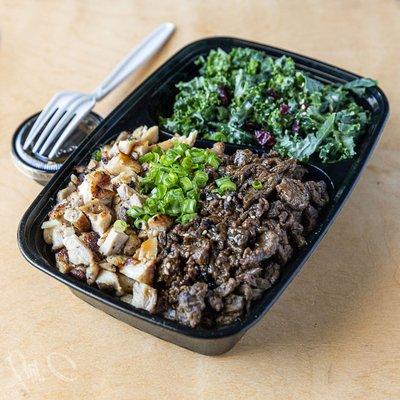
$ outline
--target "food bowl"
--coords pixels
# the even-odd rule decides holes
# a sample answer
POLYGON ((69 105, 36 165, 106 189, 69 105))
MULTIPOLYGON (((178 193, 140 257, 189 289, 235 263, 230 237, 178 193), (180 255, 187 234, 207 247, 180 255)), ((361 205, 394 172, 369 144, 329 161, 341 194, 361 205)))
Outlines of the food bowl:
MULTIPOLYGON (((263 51, 273 57, 290 56, 295 61, 297 68, 306 72, 312 77, 327 83, 341 83, 350 81, 360 76, 324 63, 280 49, 235 38, 216 37, 201 40, 188 45, 172 57, 127 97, 77 148, 38 196, 23 216, 18 231, 18 240, 21 252, 32 265, 67 285, 76 295, 92 305, 125 322, 141 330, 168 341, 202 354, 213 355, 224 353, 234 346, 247 330, 260 320, 279 297, 307 260, 330 227, 355 185, 380 137, 389 112, 388 102, 384 93, 377 87, 368 88, 365 95, 357 100, 371 112, 371 123, 366 134, 359 138, 356 156, 348 160, 332 164, 312 163, 307 165, 309 179, 324 180, 327 185, 331 201, 326 208, 315 229, 308 237, 308 244, 303 248, 282 268, 279 280, 272 288, 264 292, 261 298, 255 302, 245 318, 231 325, 214 329, 190 328, 135 308, 106 293, 59 272, 55 266, 54 255, 44 241, 41 226, 51 208, 54 204, 57 192, 67 184, 75 166, 87 163, 93 150, 115 138, 122 130, 129 130, 144 124, 149 126, 158 124, 158 116, 170 114, 174 96, 176 94, 175 83, 192 78, 198 72, 193 62, 199 55, 205 55, 212 49, 221 48, 228 51, 233 47, 248 47, 263 51)), ((213 143, 202 139, 197 145, 201 147, 209 146, 213 143)), ((168 138, 171 133, 163 131, 160 140, 168 138)), ((228 145, 231 151, 235 149, 236 145, 228 145)))

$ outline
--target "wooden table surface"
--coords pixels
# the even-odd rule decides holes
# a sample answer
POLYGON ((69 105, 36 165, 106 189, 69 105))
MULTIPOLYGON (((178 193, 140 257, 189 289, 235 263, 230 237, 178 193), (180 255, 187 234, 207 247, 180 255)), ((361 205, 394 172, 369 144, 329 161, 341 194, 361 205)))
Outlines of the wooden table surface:
POLYGON ((376 1, 196 1, 44 1, 0 0, 0 269, 0 399, 274 399, 279 400, 400 399, 400 141, 399 98, 400 76, 400 2, 394 0, 376 1), (96 111, 105 116, 146 76, 182 46, 196 39, 212 35, 233 35, 293 50, 377 79, 389 98, 392 114, 380 143, 356 189, 332 228, 300 274, 263 320, 246 334, 232 351, 220 357, 207 357, 190 352, 141 332, 93 308, 72 295, 68 288, 28 265, 19 253, 16 241, 16 231, 21 215, 42 188, 19 173, 10 160, 10 139, 17 125, 25 118, 40 109, 56 91, 64 89, 91 90, 139 39, 164 20, 174 21, 179 28, 172 40, 151 63, 96 107, 96 111))

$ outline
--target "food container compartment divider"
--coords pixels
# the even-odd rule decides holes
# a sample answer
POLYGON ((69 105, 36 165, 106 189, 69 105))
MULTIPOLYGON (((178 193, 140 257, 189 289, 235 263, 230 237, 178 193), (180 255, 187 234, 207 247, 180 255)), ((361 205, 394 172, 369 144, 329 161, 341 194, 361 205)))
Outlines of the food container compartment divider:
MULTIPOLYGON (((379 88, 368 89, 368 98, 358 99, 371 110, 373 122, 369 130, 360 140, 357 155, 352 160, 326 165, 312 161, 309 167, 309 178, 322 179, 326 182, 331 196, 331 200, 315 230, 308 238, 308 245, 299 252, 282 270, 278 282, 257 301, 246 318, 226 327, 209 330, 187 327, 135 308, 97 289, 59 272, 55 267, 54 255, 44 241, 40 227, 52 205, 54 205, 57 192, 67 184, 75 166, 87 163, 92 152, 97 148, 113 139, 123 130, 130 130, 142 124, 152 125, 158 123, 158 114, 171 112, 171 102, 176 92, 173 85, 183 78, 190 79, 197 71, 192 61, 200 54, 206 55, 210 50, 220 47, 227 50, 237 46, 249 47, 261 50, 274 57, 287 55, 293 58, 299 68, 309 72, 313 77, 328 82, 342 82, 349 81, 360 76, 324 63, 276 48, 235 38, 215 37, 201 40, 188 45, 172 57, 129 95, 81 144, 37 197, 22 218, 18 231, 18 241, 22 254, 34 266, 70 287, 74 294, 96 307, 119 319, 155 336, 200 353, 210 355, 222 354, 234 346, 243 334, 265 314, 296 275, 325 234, 348 197, 379 138, 387 118, 389 110, 387 99, 379 88)), ((212 145, 212 141, 198 140, 197 145, 204 147, 212 145)), ((161 139, 170 138, 170 133, 162 131, 161 139)), ((243 146, 228 146, 228 151, 232 151, 243 146)))

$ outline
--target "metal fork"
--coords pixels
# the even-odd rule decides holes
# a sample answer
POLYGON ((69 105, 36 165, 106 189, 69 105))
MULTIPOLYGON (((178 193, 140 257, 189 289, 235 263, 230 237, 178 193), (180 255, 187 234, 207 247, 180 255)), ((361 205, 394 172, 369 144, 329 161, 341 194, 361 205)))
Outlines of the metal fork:
POLYGON ((118 65, 92 93, 86 94, 77 92, 65 91, 57 93, 47 105, 38 117, 23 145, 23 149, 26 150, 32 145, 32 152, 52 160, 62 145, 71 134, 81 121, 91 110, 97 101, 101 100, 105 96, 152 56, 161 48, 173 32, 175 28, 174 24, 168 22, 162 24, 134 48, 130 54, 122 61, 118 65), (48 156, 45 153, 50 149, 48 156))

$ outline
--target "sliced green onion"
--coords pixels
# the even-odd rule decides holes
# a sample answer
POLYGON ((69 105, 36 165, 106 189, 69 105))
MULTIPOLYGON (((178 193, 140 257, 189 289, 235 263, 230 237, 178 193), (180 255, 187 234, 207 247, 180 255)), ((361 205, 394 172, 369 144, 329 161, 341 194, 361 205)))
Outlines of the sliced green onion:
POLYGON ((173 187, 178 183, 179 179, 178 175, 177 174, 173 172, 169 172, 166 176, 164 176, 163 182, 165 186, 170 187, 168 188, 173 187))
POLYGON ((144 211, 142 207, 134 206, 132 207, 126 211, 127 216, 133 219, 135 219, 141 216, 141 214, 142 216, 144 211))
POLYGON ((197 215, 196 213, 192 213, 190 214, 184 214, 179 217, 178 220, 181 224, 185 224, 189 222, 198 216, 197 215))
POLYGON ((205 186, 208 180, 208 175, 206 172, 202 171, 196 171, 193 180, 196 185, 201 188, 205 186))
POLYGON ((196 209, 196 200, 194 199, 185 199, 182 206, 182 213, 186 214, 195 213, 196 209))
POLYGON ((254 189, 259 190, 263 188, 263 184, 259 181, 257 180, 252 182, 252 186, 254 189))
POLYGON ((92 154, 91 157, 91 158, 98 162, 100 162, 102 157, 102 153, 100 149, 95 150, 92 154))
POLYGON ((188 177, 184 177, 180 179, 180 185, 185 192, 187 192, 193 188, 193 185, 191 181, 188 177))
POLYGON ((154 161, 156 154, 152 152, 150 152, 148 153, 143 155, 139 158, 139 162, 142 163, 148 163, 152 161, 154 161))
POLYGON ((116 220, 113 225, 113 229, 117 232, 122 233, 124 233, 127 228, 128 228, 128 224, 125 221, 121 220, 116 220))
POLYGON ((216 180, 215 182, 218 187, 219 188, 214 191, 218 192, 221 195, 229 191, 236 191, 237 189, 237 187, 235 183, 227 176, 226 176, 216 180))

